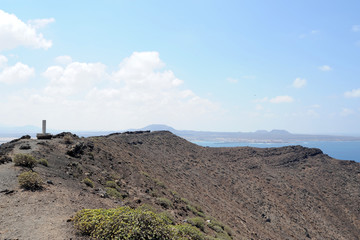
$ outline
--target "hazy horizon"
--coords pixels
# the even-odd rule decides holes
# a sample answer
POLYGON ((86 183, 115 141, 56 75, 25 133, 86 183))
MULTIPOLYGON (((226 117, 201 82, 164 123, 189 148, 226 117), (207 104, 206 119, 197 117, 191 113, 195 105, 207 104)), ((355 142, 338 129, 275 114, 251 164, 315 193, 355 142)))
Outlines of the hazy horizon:
POLYGON ((45 1, 3 0, 0 9, 0 106, 1 110, 0 126, 40 126, 42 118, 48 120, 48 129, 66 129, 72 131, 114 131, 123 129, 140 128, 155 123, 163 123, 176 129, 224 132, 252 132, 258 130, 284 129, 292 133, 360 136, 360 34, 359 1, 260 1, 131 1, 127 0, 92 2, 82 0, 54 2, 45 1))
MULTIPOLYGON (((183 131, 214 132, 235 133, 239 132, 240 133, 253 133, 259 131, 265 131, 269 132, 278 130, 282 131, 286 131, 292 134, 315 135, 343 136, 360 137, 360 133, 318 133, 296 132, 292 132, 285 129, 258 129, 251 131, 240 131, 242 130, 234 131, 216 131, 208 130, 186 129, 179 129, 175 127, 169 125, 163 124, 150 124, 150 125, 139 128, 118 129, 106 130, 98 130, 94 129, 86 130, 70 129, 72 130, 66 129, 56 129, 50 128, 47 129, 49 133, 55 134, 63 132, 82 133, 91 133, 114 132, 122 132, 132 130, 138 130, 145 129, 152 126, 161 126, 169 128, 172 128, 177 131, 183 131)), ((37 126, 30 125, 24 126, 6 126, 0 125, 0 138, 2 135, 15 134, 19 134, 23 133, 24 134, 28 133, 29 134, 33 134, 41 132, 41 127, 37 126), (7 130, 4 134, 4 130, 7 129, 7 130)))

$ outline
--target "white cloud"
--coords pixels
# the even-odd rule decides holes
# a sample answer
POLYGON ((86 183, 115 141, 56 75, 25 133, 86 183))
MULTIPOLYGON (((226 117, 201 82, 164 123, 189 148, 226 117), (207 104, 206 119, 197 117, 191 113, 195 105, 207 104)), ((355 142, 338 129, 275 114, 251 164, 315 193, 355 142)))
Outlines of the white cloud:
POLYGON ((44 89, 47 94, 53 94, 70 95, 78 93, 84 91, 88 90, 94 86, 98 82, 108 77, 105 71, 106 67, 103 63, 85 63, 73 62, 64 68, 60 66, 52 66, 47 69, 43 74, 44 77, 50 80, 50 84, 44 89))
POLYGON ((257 99, 253 102, 257 103, 261 103, 270 101, 269 100, 268 97, 265 97, 261 99, 257 99))
POLYGON ((308 33, 304 33, 299 35, 299 38, 305 38, 309 35, 315 35, 319 33, 319 31, 317 30, 313 30, 308 33))
POLYGON ((322 71, 330 71, 333 69, 331 67, 327 65, 322 65, 324 66, 320 66, 319 69, 322 71))
POLYGON ((319 117, 320 116, 317 111, 316 111, 313 109, 308 109, 306 113, 308 116, 315 117, 319 117))
POLYGON ((49 24, 56 21, 55 20, 54 18, 49 18, 47 19, 38 19, 30 20, 28 21, 28 25, 29 25, 34 28, 37 29, 43 28, 49 24))
POLYGON ((27 65, 24 64, 20 62, 19 62, 12 66, 5 66, 1 72, 0 73, 0 82, 2 82, 8 84, 18 83, 25 82, 30 78, 34 76, 35 72, 35 70, 27 65))
POLYGON ((288 96, 279 96, 275 97, 269 100, 272 103, 290 103, 294 101, 292 97, 288 96))
POLYGON ((261 98, 263 99, 258 99, 253 102, 257 103, 261 103, 268 102, 277 104, 278 103, 290 103, 294 101, 294 99, 290 96, 277 96, 275 97, 270 99, 267 97, 261 98))
POLYGON ((227 78, 227 80, 230 84, 231 83, 235 84, 239 82, 239 80, 234 78, 227 78))
POLYGON ((321 105, 317 104, 313 104, 315 105, 311 105, 310 108, 321 108, 321 105))
POLYGON ((72 62, 72 58, 69 56, 65 55, 63 56, 59 56, 55 58, 55 62, 61 65, 67 65, 71 63, 72 62))
POLYGON ((8 61, 8 60, 5 56, 1 55, 0 56, 0 68, 1 68, 5 67, 8 61))
POLYGON ((311 34, 318 34, 320 32, 317 30, 313 30, 312 29, 311 34))
POLYGON ((161 61, 157 52, 137 52, 122 61, 117 70, 112 73, 106 71, 106 66, 101 63, 85 63, 73 62, 66 66, 57 65, 48 67, 43 75, 47 82, 43 89, 22 93, 11 99, 11 104, 7 105, 0 102, 0 109, 11 113, 6 118, 19 121, 18 114, 9 110, 15 108, 24 115, 29 116, 26 120, 26 124, 37 123, 39 116, 53 123, 58 129, 79 130, 97 129, 102 130, 118 130, 136 127, 141 127, 153 123, 165 123, 180 128, 190 125, 202 129, 216 125, 222 118, 224 113, 218 104, 199 96, 189 89, 184 89, 182 85, 183 81, 179 80, 171 70, 165 68, 165 64, 161 61))
POLYGON ((297 88, 301 88, 305 86, 307 84, 307 80, 305 79, 300 78, 296 78, 293 83, 293 87, 297 88))
POLYGON ((352 27, 352 31, 355 32, 359 32, 360 30, 360 25, 353 25, 352 27))
POLYGON ((257 104, 256 106, 256 110, 260 111, 264 109, 264 108, 261 104, 257 104))
POLYGON ((256 76, 252 75, 243 75, 245 76, 241 76, 241 78, 249 80, 256 79, 256 76))
POLYGON ((38 33, 36 28, 30 25, 25 23, 19 19, 13 14, 7 13, 0 9, 0 51, 7 50, 15 48, 19 46, 23 46, 35 48, 40 48, 47 49, 51 47, 53 43, 49 40, 46 40, 41 33, 38 33))
POLYGON ((345 108, 341 111, 340 115, 343 116, 347 116, 351 115, 355 113, 354 110, 346 108, 345 108))
POLYGON ((360 88, 358 89, 354 89, 350 91, 348 91, 344 93, 345 97, 350 98, 356 98, 360 97, 360 88))
POLYGON ((184 82, 181 80, 176 78, 173 72, 169 70, 161 71, 157 71, 162 68, 166 65, 160 60, 158 52, 134 52, 130 57, 125 59, 119 66, 119 70, 112 74, 112 79, 116 82, 122 82, 129 86, 136 88, 144 88, 151 89, 153 88, 160 89, 176 87, 182 84, 184 82))

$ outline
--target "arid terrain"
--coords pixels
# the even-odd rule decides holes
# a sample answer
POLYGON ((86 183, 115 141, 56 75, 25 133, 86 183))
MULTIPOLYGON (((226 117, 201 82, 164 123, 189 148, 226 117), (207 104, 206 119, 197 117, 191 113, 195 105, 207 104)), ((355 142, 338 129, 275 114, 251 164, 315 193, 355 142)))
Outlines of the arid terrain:
MULTIPOLYGON (((99 137, 80 138, 69 133, 60 134, 49 140, 20 139, 0 146, 0 157, 12 157, 18 153, 30 154, 38 159, 43 158, 49 161, 48 167, 38 164, 34 169, 43 179, 45 183, 44 189, 39 191, 27 191, 20 188, 16 177, 26 169, 5 161, 0 166, 0 239, 87 239, 74 230, 71 218, 76 212, 84 208, 107 208, 128 205, 134 207, 147 203, 159 210, 168 211, 178 223, 196 215, 177 199, 182 198, 201 208, 205 216, 212 216, 230 227, 234 239, 360 239, 360 164, 353 161, 339 161, 324 154, 318 149, 312 149, 296 146, 263 149, 246 147, 228 148, 206 148, 195 145, 167 131, 157 132, 128 132, 99 137), (105 190, 107 181, 115 181, 120 189, 121 199, 108 196, 105 190), (159 198, 168 198, 172 203, 170 207, 159 204, 159 198), (87 177, 96 185, 92 188, 82 182, 87 177)), ((206 227, 204 231, 211 235, 216 233, 206 227)))

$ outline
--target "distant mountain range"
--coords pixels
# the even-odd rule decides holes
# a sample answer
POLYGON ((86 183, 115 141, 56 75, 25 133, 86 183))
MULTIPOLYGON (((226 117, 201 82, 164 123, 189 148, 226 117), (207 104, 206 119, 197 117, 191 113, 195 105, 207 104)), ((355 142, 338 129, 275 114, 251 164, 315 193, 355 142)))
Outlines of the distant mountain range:
MULTIPOLYGON (((154 131, 169 131, 177 135, 190 141, 228 142, 241 142, 264 143, 280 143, 293 142, 316 141, 360 141, 360 137, 346 136, 324 135, 300 134, 294 134, 284 130, 271 130, 273 131, 260 130, 253 132, 218 132, 204 131, 182 130, 178 130, 166 125, 157 124, 153 124, 140 129, 130 129, 124 131, 143 131, 147 130, 154 131)), ((0 126, 0 137, 19 137, 23 135, 28 134, 34 137, 36 133, 41 132, 41 128, 33 126, 11 127, 0 126)), ((77 135, 86 137, 91 136, 106 135, 117 131, 72 131, 77 135)), ((54 133, 63 132, 51 129, 47 132, 54 133)))
POLYGON ((285 130, 271 130, 273 131, 260 130, 253 132, 219 132, 201 131, 181 130, 177 130, 173 128, 166 125, 160 125, 156 124, 154 125, 150 125, 139 130, 148 130, 155 131, 164 130, 169 131, 190 141, 198 141, 221 142, 244 142, 279 143, 293 142, 314 141, 360 141, 360 137, 344 136, 321 135, 301 134, 293 134, 285 130))

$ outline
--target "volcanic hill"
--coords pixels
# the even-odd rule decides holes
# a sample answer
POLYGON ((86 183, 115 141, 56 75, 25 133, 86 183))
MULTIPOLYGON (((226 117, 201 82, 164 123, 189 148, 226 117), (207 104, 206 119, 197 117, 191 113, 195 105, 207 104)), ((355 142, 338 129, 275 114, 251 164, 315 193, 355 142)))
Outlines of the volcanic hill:
POLYGON ((147 204, 159 211, 167 211, 178 224, 194 217, 216 220, 223 223, 223 229, 216 229, 205 226, 202 230, 211 236, 217 236, 221 239, 360 239, 360 164, 353 161, 336 160, 324 154, 318 149, 312 149, 296 146, 263 149, 247 147, 225 148, 206 148, 191 143, 167 131, 150 132, 145 131, 112 134, 98 137, 81 138, 69 133, 57 134, 52 140, 19 139, 0 146, 0 239, 89 239, 79 234, 73 227, 72 217, 78 211, 84 208, 111 208, 119 206, 127 206, 136 207, 147 204), (34 169, 46 183, 42 191, 27 191, 20 188, 16 177, 26 169, 9 161, 18 153, 30 154, 37 159, 47 159, 48 167, 38 164, 34 169), (116 195, 109 191, 109 183, 116 183, 116 195), (84 179, 89 179, 94 186, 90 187, 84 183, 84 179), (224 229, 223 235, 218 233, 224 229))

